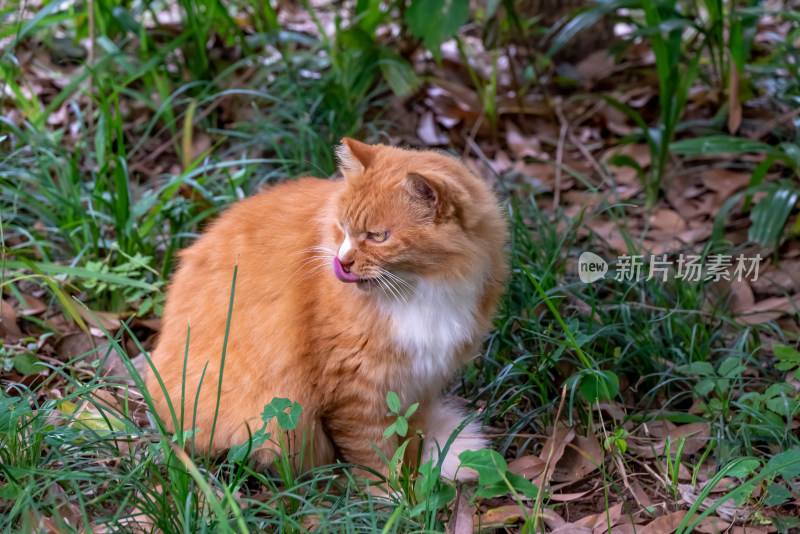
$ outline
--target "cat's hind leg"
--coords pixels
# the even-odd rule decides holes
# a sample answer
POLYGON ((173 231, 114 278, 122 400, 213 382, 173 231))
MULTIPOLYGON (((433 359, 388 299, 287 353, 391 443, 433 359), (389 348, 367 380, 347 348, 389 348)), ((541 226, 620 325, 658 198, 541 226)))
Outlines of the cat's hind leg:
MULTIPOLYGON (((432 458, 437 462, 440 454, 452 436, 467 417, 466 411, 452 400, 440 398, 434 401, 427 413, 424 436, 423 463, 432 458)), ((477 479, 477 473, 471 469, 459 468, 460 462, 459 455, 466 450, 478 450, 490 447, 490 440, 482 433, 479 421, 473 420, 466 425, 455 437, 446 453, 441 466, 441 474, 444 478, 460 480, 473 480, 477 479)))

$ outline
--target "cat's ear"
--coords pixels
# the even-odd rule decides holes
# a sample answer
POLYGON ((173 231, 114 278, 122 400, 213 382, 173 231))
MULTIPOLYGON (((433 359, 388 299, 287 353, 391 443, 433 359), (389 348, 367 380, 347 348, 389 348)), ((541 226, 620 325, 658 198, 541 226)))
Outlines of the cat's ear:
POLYGON ((442 212, 443 205, 442 190, 435 182, 418 173, 411 172, 407 174, 403 182, 403 185, 413 199, 429 208, 433 213, 438 214, 442 212))
POLYGON ((355 140, 350 138, 342 138, 342 144, 336 148, 336 154, 340 168, 345 176, 351 175, 363 172, 372 164, 375 154, 375 147, 355 140))
POLYGON ((436 218, 457 217, 465 228, 469 228, 474 224, 470 212, 463 207, 467 205, 468 193, 458 183, 442 178, 432 178, 413 172, 409 172, 401 183, 415 202, 423 205, 436 218))

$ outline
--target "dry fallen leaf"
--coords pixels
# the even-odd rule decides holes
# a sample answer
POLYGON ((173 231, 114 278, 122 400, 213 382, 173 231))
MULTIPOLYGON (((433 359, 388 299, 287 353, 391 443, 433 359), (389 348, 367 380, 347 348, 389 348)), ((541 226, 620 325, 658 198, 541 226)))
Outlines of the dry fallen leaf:
MULTIPOLYGON (((672 443, 682 442, 681 438, 686 438, 682 451, 683 455, 693 454, 703 449, 711 438, 711 429, 709 423, 701 422, 697 422, 680 426, 668 432, 667 437, 671 439, 672 443)), ((670 454, 677 453, 677 444, 675 450, 670 449, 670 454)))
POLYGON ((686 223, 678 213, 669 209, 657 209, 650 217, 650 223, 651 227, 662 231, 674 234, 685 231, 687 226, 686 223))
MULTIPOLYGON (((548 184, 554 180, 556 174, 556 170, 555 166, 544 163, 525 163, 521 160, 514 164, 514 169, 532 179, 536 180, 542 184, 548 184)), ((562 176, 562 190, 566 188, 566 185, 574 186, 574 180, 564 180, 564 176, 562 176)))
POLYGON ((784 296, 788 293, 791 293, 800 287, 800 261, 787 259, 782 259, 777 265, 762 265, 760 271, 758 279, 751 282, 754 292, 760 297, 784 296))
POLYGON ((577 190, 573 189, 563 194, 563 201, 568 204, 573 204, 590 210, 598 205, 605 200, 604 196, 583 190, 577 190))
POLYGON ((521 476, 530 480, 541 474, 545 466, 545 461, 538 457, 533 455, 530 455, 515 459, 509 462, 507 467, 508 471, 517 475, 521 476))
POLYGON ((0 309, 0 338, 10 342, 15 343, 24 336, 17 323, 16 313, 13 306, 3 298, 0 309))
POLYGON ((719 534, 724 532, 727 533, 731 527, 731 523, 716 517, 705 517, 694 529, 694 531, 701 534, 719 534))
POLYGON ((728 198, 738 191, 746 187, 751 179, 750 173, 737 172, 722 168, 716 167, 702 172, 701 177, 703 184, 709 189, 715 192, 724 194, 728 198))
POLYGON ((576 527, 581 527, 591 529, 594 534, 604 534, 611 528, 617 524, 621 516, 623 503, 618 503, 607 510, 602 512, 590 515, 573 522, 576 527))
POLYGON ((611 71, 614 66, 614 58, 610 55, 608 50, 602 49, 591 53, 574 66, 579 76, 581 81, 585 87, 591 87, 595 81, 599 80, 606 76, 611 71))
POLYGON ((645 508, 652 506, 653 502, 650 497, 641 485, 636 479, 630 479, 630 488, 633 495, 640 507, 645 508))
POLYGON ((454 507, 449 521, 446 526, 446 530, 447 534, 471 534, 473 531, 473 517, 475 514, 475 506, 469 504, 469 500, 462 491, 461 485, 459 485, 457 491, 456 499, 454 501, 454 507))
POLYGON ((744 280, 733 280, 730 284, 730 294, 728 304, 730 311, 734 314, 746 313, 751 310, 755 303, 755 298, 750 283, 744 280))
POLYGON ((788 313, 795 313, 800 305, 800 295, 794 295, 790 298, 784 297, 778 297, 766 299, 758 301, 746 312, 744 312, 737 317, 737 321, 742 324, 749 325, 761 324, 772 321, 788 313))
POLYGON ((565 447, 575 436, 575 431, 571 428, 558 428, 550 437, 544 445, 539 458, 546 463, 547 469, 533 482, 538 488, 543 488, 551 479, 554 469, 564 453, 565 447))
POLYGON ((473 519, 472 528, 476 530, 496 527, 501 527, 506 524, 524 521, 526 516, 531 517, 534 512, 531 508, 522 509, 519 505, 509 505, 488 510, 480 514, 476 514, 473 519))
POLYGON ((593 530, 589 528, 585 527, 579 527, 572 523, 568 523, 553 530, 552 530, 550 534, 593 534, 593 530))
POLYGON ((86 354, 95 348, 103 344, 107 341, 103 338, 91 336, 83 332, 74 332, 64 336, 57 341, 54 348, 60 360, 65 362, 86 354))
POLYGON ((121 319, 130 314, 117 313, 102 311, 90 311, 83 306, 76 306, 78 313, 86 322, 89 325, 100 330, 100 335, 103 336, 103 329, 112 333, 119 329, 122 323, 121 319))
POLYGON ((684 440, 680 438, 685 438, 682 451, 684 455, 692 454, 704 448, 710 439, 710 425, 706 423, 693 423, 669 429, 663 437, 659 437, 658 427, 654 424, 649 425, 653 436, 650 440, 642 438, 631 439, 629 443, 629 450, 638 452, 642 456, 647 458, 664 456, 668 441, 670 445, 670 454, 675 455, 679 444, 684 440))
POLYGON ((588 436, 583 436, 577 435, 565 449, 561 459, 557 463, 552 475, 552 480, 558 482, 575 482, 583 478, 588 474, 597 469, 600 464, 602 464, 604 455, 602 447, 599 440, 593 433, 588 436))
POLYGON ((570 493, 554 493, 550 495, 549 500, 557 502, 570 502, 575 501, 583 497, 591 492, 593 490, 587 490, 582 492, 570 493))
POLYGON ((688 512, 684 510, 680 510, 660 517, 637 530, 638 534, 670 534, 676 531, 679 526, 688 512))
MULTIPOLYGON (((609 105, 605 105, 597 112, 597 117, 604 119, 605 127, 612 133, 618 136, 622 137, 630 135, 636 132, 637 130, 634 126, 630 125, 628 118, 622 111, 609 105)), ((635 170, 631 169, 635 176, 636 175, 635 170)))
POLYGON ((612 156, 616 154, 622 155, 630 157, 640 165, 643 169, 649 166, 651 162, 651 153, 647 144, 629 144, 623 146, 620 148, 615 147, 605 152, 601 158, 602 161, 605 161, 612 156))
POLYGON ((19 314, 28 316, 39 315, 47 310, 47 305, 40 300, 32 296, 27 294, 23 294, 22 296, 24 300, 24 307, 19 310, 19 314))
POLYGON ((521 133, 519 129, 511 122, 507 120, 506 125, 506 142, 508 146, 515 158, 521 159, 527 156, 537 158, 541 158, 543 154, 541 144, 538 138, 531 136, 527 136, 521 133))

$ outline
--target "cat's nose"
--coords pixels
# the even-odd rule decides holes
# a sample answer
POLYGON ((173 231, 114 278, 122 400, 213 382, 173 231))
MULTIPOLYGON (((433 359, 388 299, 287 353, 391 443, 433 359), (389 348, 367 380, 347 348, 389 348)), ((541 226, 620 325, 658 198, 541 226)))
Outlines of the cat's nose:
POLYGON ((354 261, 352 260, 340 260, 341 265, 344 272, 349 274, 354 263, 354 261))

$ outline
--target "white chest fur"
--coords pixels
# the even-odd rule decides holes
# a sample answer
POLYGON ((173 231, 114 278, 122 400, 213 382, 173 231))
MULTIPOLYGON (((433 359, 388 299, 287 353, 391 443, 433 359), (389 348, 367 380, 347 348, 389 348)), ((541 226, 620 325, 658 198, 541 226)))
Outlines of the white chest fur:
POLYGON ((423 389, 432 382, 437 382, 447 377, 456 370, 455 353, 464 343, 473 339, 477 332, 475 316, 480 297, 480 284, 436 284, 420 280, 416 285, 416 293, 409 294, 407 300, 391 300, 384 305, 391 320, 394 340, 410 357, 414 377, 420 383, 416 384, 423 389))

